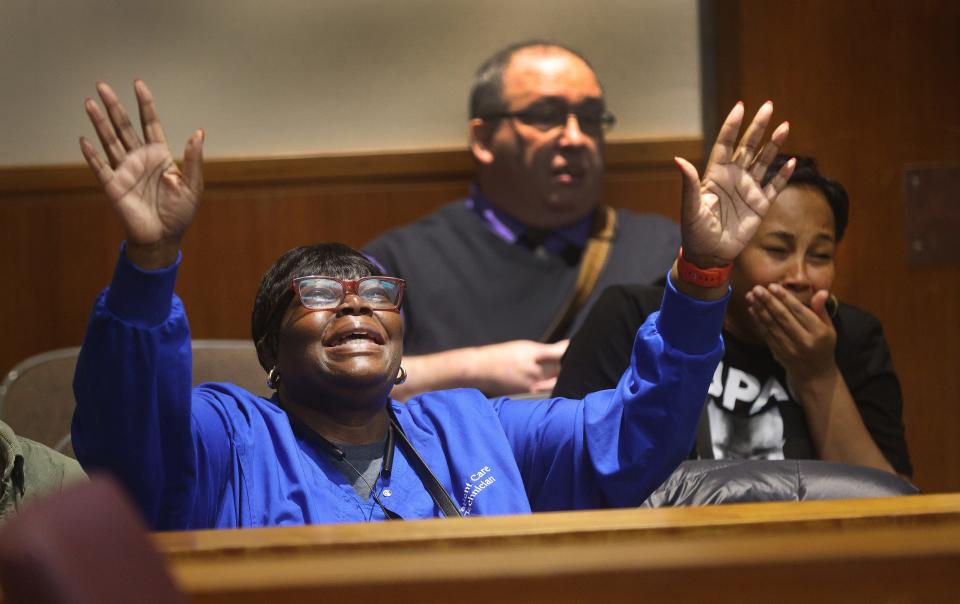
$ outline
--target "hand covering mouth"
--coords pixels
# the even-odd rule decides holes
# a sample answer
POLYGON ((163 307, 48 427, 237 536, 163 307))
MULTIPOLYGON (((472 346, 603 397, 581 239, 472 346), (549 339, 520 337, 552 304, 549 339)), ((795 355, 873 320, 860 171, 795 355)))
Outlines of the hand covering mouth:
POLYGON ((385 342, 384 337, 380 331, 370 326, 355 323, 351 323, 339 327, 328 334, 323 340, 323 345, 329 347, 338 346, 354 340, 366 340, 382 346, 385 342))

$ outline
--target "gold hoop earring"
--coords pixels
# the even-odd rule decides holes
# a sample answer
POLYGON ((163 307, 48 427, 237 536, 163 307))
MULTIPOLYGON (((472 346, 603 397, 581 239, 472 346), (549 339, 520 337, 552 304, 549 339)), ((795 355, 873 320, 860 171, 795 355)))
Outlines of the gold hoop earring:
POLYGON ((400 385, 406 382, 407 377, 407 373, 405 369, 401 366, 398 374, 395 380, 395 385, 400 385))
POLYGON ((279 372, 276 366, 273 366, 268 373, 268 377, 266 381, 267 387, 273 390, 277 390, 281 382, 281 377, 279 372))

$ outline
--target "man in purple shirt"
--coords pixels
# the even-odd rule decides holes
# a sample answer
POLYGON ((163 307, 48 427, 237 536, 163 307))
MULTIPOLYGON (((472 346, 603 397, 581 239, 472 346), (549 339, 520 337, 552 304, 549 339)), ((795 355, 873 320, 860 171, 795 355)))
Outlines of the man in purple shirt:
POLYGON ((420 221, 392 230, 365 246, 365 252, 389 273, 407 279, 410 294, 406 301, 405 368, 410 379, 393 391, 401 399, 420 392, 456 387, 476 387, 491 395, 551 390, 568 340, 603 287, 616 283, 651 283, 662 277, 677 255, 679 240, 678 226, 666 218, 618 211, 610 249, 590 296, 571 315, 563 313, 574 293, 588 239, 609 219, 600 206, 604 165, 604 134, 616 121, 605 105, 602 87, 589 62, 574 50, 552 43, 536 41, 514 45, 497 52, 480 67, 474 79, 470 102, 469 139, 478 174, 467 199, 450 204, 420 221))

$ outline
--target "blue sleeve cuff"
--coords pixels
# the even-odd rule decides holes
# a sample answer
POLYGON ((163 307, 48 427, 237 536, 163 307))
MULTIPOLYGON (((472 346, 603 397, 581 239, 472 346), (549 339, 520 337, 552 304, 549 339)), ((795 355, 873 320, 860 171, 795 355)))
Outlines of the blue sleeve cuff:
POLYGON ((182 253, 178 253, 176 261, 168 267, 150 271, 139 268, 125 256, 125 241, 120 247, 120 254, 105 301, 107 308, 116 316, 131 323, 148 327, 156 326, 166 320, 170 313, 177 272, 182 259, 182 253))
POLYGON ((664 296, 657 322, 657 329, 665 341, 671 346, 691 354, 704 354, 716 349, 721 332, 726 308, 730 295, 730 289, 722 299, 715 301, 706 301, 698 300, 679 292, 671 281, 668 273, 664 296))

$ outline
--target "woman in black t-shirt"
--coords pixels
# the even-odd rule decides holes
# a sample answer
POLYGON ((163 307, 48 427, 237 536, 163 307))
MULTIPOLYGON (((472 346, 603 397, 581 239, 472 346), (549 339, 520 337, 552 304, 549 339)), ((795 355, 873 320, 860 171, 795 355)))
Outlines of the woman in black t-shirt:
MULTIPOLYGON (((908 476, 912 474, 903 428, 901 391, 879 320, 866 312, 836 301, 830 294, 835 272, 834 252, 847 224, 848 198, 843 186, 820 175, 813 159, 799 157, 794 174, 747 247, 733 263, 732 290, 724 326, 725 354, 715 373, 707 399, 705 429, 698 440, 696 455, 708 458, 771 459, 819 459, 869 466, 908 476)), ((566 351, 554 395, 575 398, 599 389, 615 387, 630 358, 633 335, 649 314, 657 310, 663 289, 640 286, 613 286, 604 292, 566 351)), ((779 156, 769 169, 773 175, 790 156, 779 156)))

